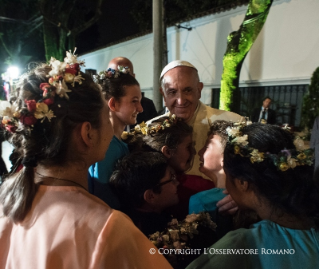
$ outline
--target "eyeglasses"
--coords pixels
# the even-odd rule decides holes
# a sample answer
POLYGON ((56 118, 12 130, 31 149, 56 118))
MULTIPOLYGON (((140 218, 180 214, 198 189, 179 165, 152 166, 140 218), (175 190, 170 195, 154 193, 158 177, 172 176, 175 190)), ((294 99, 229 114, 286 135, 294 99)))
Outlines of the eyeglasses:
POLYGON ((177 184, 178 182, 178 181, 175 174, 171 174, 171 178, 170 179, 163 182, 157 184, 155 187, 159 187, 171 182, 174 182, 172 183, 177 184))

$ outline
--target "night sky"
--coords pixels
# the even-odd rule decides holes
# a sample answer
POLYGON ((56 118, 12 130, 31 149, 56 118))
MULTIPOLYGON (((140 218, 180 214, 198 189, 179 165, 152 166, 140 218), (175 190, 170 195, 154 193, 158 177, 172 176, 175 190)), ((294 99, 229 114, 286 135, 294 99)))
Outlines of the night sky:
POLYGON ((120 40, 124 38, 135 34, 139 32, 139 28, 131 16, 130 11, 134 2, 125 0, 119 0, 113 1, 107 0, 102 3, 102 14, 98 22, 80 34, 77 39, 76 44, 78 48, 78 53, 81 54, 103 47, 108 44, 115 41, 120 40))

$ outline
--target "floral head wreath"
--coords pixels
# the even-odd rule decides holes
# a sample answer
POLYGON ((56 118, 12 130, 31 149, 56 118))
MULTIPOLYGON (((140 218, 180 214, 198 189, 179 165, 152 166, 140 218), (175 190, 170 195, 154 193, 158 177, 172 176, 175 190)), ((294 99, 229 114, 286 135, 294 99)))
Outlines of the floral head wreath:
POLYGON ((314 156, 314 153, 312 149, 306 149, 303 141, 300 137, 296 137, 294 141, 295 149, 287 149, 281 150, 278 154, 274 154, 267 152, 261 152, 257 149, 250 147, 248 140, 248 135, 242 135, 241 128, 247 125, 245 123, 235 123, 233 127, 228 127, 226 131, 228 135, 229 143, 233 148, 234 153, 243 157, 250 158, 251 163, 258 163, 262 162, 266 159, 268 159, 281 171, 285 171, 289 169, 293 169, 297 166, 304 165, 312 165, 314 156))
POLYGON ((122 74, 128 74, 130 73, 130 69, 127 65, 126 67, 122 66, 118 66, 118 70, 112 69, 113 68, 108 68, 107 70, 99 72, 99 74, 97 75, 93 75, 93 79, 95 83, 99 83, 107 78, 117 78, 122 74))
POLYGON ((154 134, 170 127, 175 124, 179 120, 175 117, 177 116, 173 114, 169 118, 164 120, 163 122, 153 126, 146 125, 143 121, 141 124, 137 124, 132 132, 128 132, 124 131, 121 136, 122 139, 125 140, 130 136, 133 136, 137 134, 150 135, 154 134))
POLYGON ((50 122, 53 117, 55 117, 54 112, 48 107, 53 104, 55 100, 55 96, 57 95, 61 98, 69 99, 68 93, 72 91, 68 87, 67 83, 74 87, 75 83, 82 84, 82 80, 84 80, 80 73, 80 66, 84 66, 84 61, 80 61, 78 60, 74 50, 73 54, 71 52, 66 52, 66 56, 64 59, 64 63, 52 57, 50 61, 51 70, 48 75, 48 83, 42 83, 38 86, 42 91, 42 97, 39 101, 33 100, 25 100, 26 107, 20 109, 16 102, 12 103, 5 101, 0 101, 0 116, 2 119, 2 127, 3 127, 10 132, 14 132, 19 128, 26 126, 32 128, 37 121, 40 120, 42 124, 46 119, 50 122))

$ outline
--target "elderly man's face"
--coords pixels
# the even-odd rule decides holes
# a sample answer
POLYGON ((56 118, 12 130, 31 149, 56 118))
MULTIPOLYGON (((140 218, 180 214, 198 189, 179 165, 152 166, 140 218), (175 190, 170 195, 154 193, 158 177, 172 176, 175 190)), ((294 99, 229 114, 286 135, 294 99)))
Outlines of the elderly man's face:
POLYGON ((188 122, 192 118, 199 102, 201 95, 201 91, 203 87, 203 83, 199 82, 197 71, 192 68, 183 66, 179 66, 174 68, 170 70, 164 75, 163 80, 161 92, 164 98, 166 105, 172 114, 174 114, 188 122))

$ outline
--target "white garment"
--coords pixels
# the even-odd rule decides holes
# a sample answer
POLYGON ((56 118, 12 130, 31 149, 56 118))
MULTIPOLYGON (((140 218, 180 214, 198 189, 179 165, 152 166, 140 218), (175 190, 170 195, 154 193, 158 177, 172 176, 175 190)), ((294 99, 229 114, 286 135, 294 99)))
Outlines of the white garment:
MULTIPOLYGON (((207 135, 211 125, 214 121, 219 120, 223 120, 237 122, 244 119, 243 117, 235 113, 221 110, 217 109, 207 106, 200 101, 194 115, 189 122, 189 126, 190 124, 193 128, 193 140, 195 143, 196 154, 194 157, 192 168, 186 172, 186 174, 193 175, 197 175, 202 177, 208 179, 206 176, 199 171, 199 158, 198 154, 199 150, 203 148, 207 139, 207 135)), ((148 121, 147 124, 149 124, 153 121, 161 117, 170 115, 170 113, 166 113, 148 121)))

